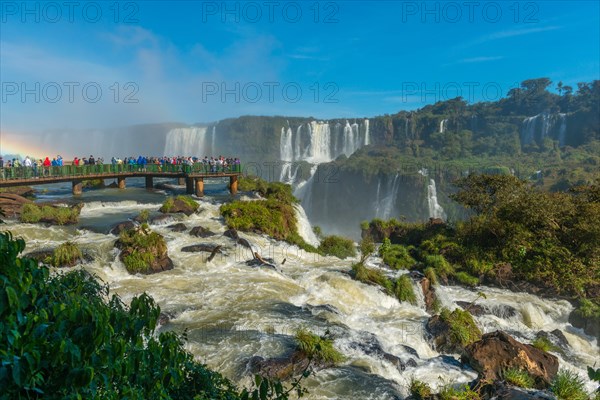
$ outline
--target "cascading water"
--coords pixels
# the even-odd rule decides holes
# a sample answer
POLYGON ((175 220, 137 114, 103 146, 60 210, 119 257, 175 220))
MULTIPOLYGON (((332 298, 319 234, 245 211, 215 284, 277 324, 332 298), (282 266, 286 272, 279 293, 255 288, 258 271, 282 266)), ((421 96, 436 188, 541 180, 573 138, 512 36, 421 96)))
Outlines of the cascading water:
POLYGON ((370 145, 370 137, 369 124, 369 120, 367 119, 364 120, 365 132, 365 137, 364 144, 365 146, 370 145))
POLYGON ((430 179, 429 184, 427 188, 428 196, 428 200, 429 214, 430 218, 437 218, 446 219, 446 215, 442 207, 438 202, 437 195, 436 184, 434 179, 430 179))
MULTIPOLYGON (((104 219, 125 220, 147 208, 156 213, 166 194, 145 192, 141 183, 139 195, 149 196, 145 205, 131 200, 124 201, 109 188, 87 193, 81 200, 95 199, 83 206, 79 226, 45 226, 7 221, 2 228, 27 241, 27 251, 53 248, 66 241, 74 241, 95 258, 80 267, 100 277, 126 302, 143 292, 149 293, 171 318, 165 329, 188 333, 187 349, 208 366, 243 384, 250 381, 250 376, 244 374, 248 360, 251 356, 278 357, 288 349, 296 329, 306 327, 318 334, 333 333, 334 345, 347 357, 341 366, 316 372, 303 383, 310 390, 305 399, 393 399, 406 397, 412 377, 430 383, 434 390, 445 382, 467 383, 477 376, 451 357, 443 357, 432 348, 423 329, 429 315, 424 309, 421 296, 417 305, 401 303, 375 286, 364 284, 350 278, 349 272, 356 259, 343 260, 307 253, 294 246, 252 233, 239 233, 254 245, 263 257, 272 257, 279 266, 280 272, 271 269, 249 267, 244 262, 251 257, 250 252, 222 234, 226 228, 219 213, 219 201, 210 197, 201 201, 202 213, 189 216, 175 216, 173 222, 184 222, 188 227, 203 226, 216 233, 209 242, 223 246, 224 253, 207 262, 208 253, 184 253, 180 248, 199 242, 187 232, 173 232, 167 224, 151 224, 151 229, 164 236, 175 269, 152 275, 129 275, 118 258, 118 250, 113 247, 116 237, 91 228, 104 219), (401 371, 375 347, 406 362, 413 358, 414 363, 401 371)), ((473 289, 451 286, 438 286, 435 291, 444 305, 453 309, 458 301, 476 302, 485 312, 474 318, 484 333, 502 329, 524 343, 530 343, 539 331, 549 332, 557 329, 567 338, 566 348, 553 353, 559 357, 561 368, 571 369, 584 378, 589 392, 596 388, 585 376, 585 366, 593 365, 600 355, 596 341, 567 323, 572 307, 567 301, 543 299, 534 295, 481 286, 473 289), (478 292, 484 293, 486 298, 479 298, 478 292)), ((301 234, 310 242, 312 230, 301 210, 297 209, 301 234)), ((381 269, 382 259, 374 256, 367 259, 367 265, 394 277, 403 272, 381 269)), ((400 179, 391 178, 383 186, 394 186, 400 179)))
POLYGON ((383 219, 389 219, 393 217, 395 208, 396 200, 398 196, 399 184, 400 183, 399 174, 396 174, 391 180, 389 175, 388 178, 387 176, 388 182, 384 191, 383 198, 381 192, 381 178, 378 179, 377 193, 375 207, 375 217, 383 219))
POLYGON ((178 128, 170 130, 167 134, 164 154, 168 156, 188 156, 192 155, 200 157, 204 157, 205 155, 212 156, 213 149, 211 143, 208 142, 206 132, 207 134, 207 127, 193 127, 191 128, 178 128))
POLYGON ((564 113, 558 113, 561 123, 560 122, 559 135, 559 146, 562 146, 561 147, 565 145, 566 137, 566 127, 567 129, 566 120, 566 114, 564 113))
POLYGON ((559 146, 564 146, 566 138, 566 114, 563 113, 551 114, 545 112, 534 116, 526 118, 523 121, 521 133, 521 145, 531 144, 537 141, 539 143, 543 143, 544 139, 548 137, 559 141, 559 146))
POLYGON ((293 177, 291 172, 292 168, 292 164, 294 156, 293 152, 292 141, 293 137, 291 128, 289 126, 287 129, 282 127, 281 131, 280 146, 280 158, 282 162, 282 167, 280 175, 280 181, 284 182, 289 183, 293 182, 293 177))
POLYGON ((445 132, 447 128, 448 119, 443 119, 440 121, 439 132, 440 133, 445 133, 445 132))

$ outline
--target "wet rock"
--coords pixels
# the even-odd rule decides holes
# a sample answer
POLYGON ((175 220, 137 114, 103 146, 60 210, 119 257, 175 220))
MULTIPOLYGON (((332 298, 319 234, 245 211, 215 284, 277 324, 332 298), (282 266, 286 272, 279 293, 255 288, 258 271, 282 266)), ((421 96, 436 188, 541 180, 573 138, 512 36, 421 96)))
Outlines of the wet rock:
POLYGON ((210 237, 215 235, 215 233, 211 231, 207 228, 201 226, 197 226, 193 228, 192 228, 190 232, 190 235, 203 238, 210 237))
POLYGON ((176 232, 183 232, 187 230, 187 226, 185 224, 181 223, 178 223, 171 225, 168 227, 171 231, 176 232))
POLYGON ((167 312, 161 312, 159 315, 158 321, 158 325, 163 326, 169 323, 171 319, 173 319, 175 315, 171 313, 167 312))
POLYGON ((307 369, 310 363, 309 359, 301 351, 295 351, 288 356, 277 358, 270 358, 266 359, 259 356, 255 356, 249 359, 247 366, 249 372, 273 379, 286 380, 292 377, 300 374, 307 369))
POLYGON ((29 203, 34 203, 32 201, 27 199, 21 195, 17 194, 9 193, 0 193, 0 209, 5 217, 10 218, 17 218, 20 216, 23 205, 29 203))
POLYGON ((581 329, 588 335, 592 336, 596 338, 598 343, 600 343, 600 316, 596 315, 587 316, 582 313, 580 309, 574 309, 569 316, 569 322, 575 327, 581 329))
POLYGON ((111 227, 110 234, 111 234, 119 236, 123 231, 128 230, 134 229, 136 225, 133 221, 127 221, 119 223, 112 228, 111 227))
POLYGON ((196 244, 188 246, 183 247, 181 250, 183 252, 206 252, 211 253, 216 250, 220 253, 222 253, 221 249, 223 248, 219 245, 210 243, 199 243, 201 244, 196 244))
POLYGON ((513 307, 505 304, 497 304, 499 305, 485 306, 485 309, 488 313, 503 319, 511 318, 516 316, 520 313, 513 307))
POLYGON ((239 238, 238 231, 232 228, 233 229, 229 229, 224 232, 223 235, 237 241, 239 238))
POLYGON ((551 342, 552 344, 556 346, 565 353, 567 353, 569 349, 569 344, 568 340, 562 331, 558 329, 556 329, 550 332, 541 331, 536 334, 536 338, 544 338, 551 342))
POLYGON ((498 380, 489 385, 482 386, 481 393, 484 398, 499 400, 554 400, 557 398, 547 391, 531 389, 526 389, 520 388, 510 385, 503 381, 498 380))
POLYGON ((179 197, 173 198, 169 207, 162 206, 159 210, 161 212, 167 214, 183 213, 187 216, 194 214, 199 207, 197 203, 190 199, 185 200, 179 197))
POLYGON ((535 380, 536 388, 543 389, 547 387, 557 374, 559 365, 557 357, 527 344, 520 343, 504 332, 498 331, 483 335, 482 339, 467 346, 461 360, 468 364, 479 373, 479 378, 483 380, 492 381, 500 379, 503 370, 514 368, 525 370, 535 380))
POLYGON ((421 278, 420 283, 424 297, 426 309, 429 312, 433 312, 434 305, 437 299, 434 288, 431 284, 428 278, 421 278))
POLYGON ((455 303, 463 309, 468 311, 474 316, 480 316, 488 313, 487 312, 486 309, 482 306, 478 304, 473 303, 464 301, 458 301, 455 303))
POLYGON ((510 263, 498 263, 494 265, 491 273, 486 276, 491 277, 491 282, 496 285, 503 287, 509 286, 513 282, 514 278, 514 274, 512 270, 512 267, 510 263))
POLYGON ((246 265, 254 267, 265 267, 270 268, 275 270, 279 270, 278 269, 275 262, 272 258, 258 258, 256 257, 254 258, 246 261, 246 265))
POLYGON ((124 232, 115 242, 114 246, 121 250, 119 258, 124 264, 129 273, 134 274, 152 274, 173 269, 173 263, 168 255, 167 246, 162 235, 145 228, 142 226, 124 232), (142 236, 141 238, 136 238, 136 236, 142 236), (144 236, 150 236, 147 238, 142 237, 144 236))
POLYGON ((173 222, 174 220, 173 216, 172 215, 164 214, 159 214, 161 215, 156 215, 151 217, 149 221, 150 224, 155 225, 165 225, 173 222))
POLYGON ((243 238, 238 238, 237 241, 237 243, 251 250, 252 250, 252 246, 248 240, 243 238))
MULTIPOLYGON (((380 357, 394 365, 401 373, 409 366, 416 366, 416 361, 411 358, 405 363, 400 357, 384 351, 381 344, 375 335, 369 332, 361 332, 362 340, 361 342, 354 342, 350 343, 350 347, 363 352, 368 355, 380 357)), ((418 358, 418 355, 416 351, 408 346, 402 346, 411 354, 418 358)))

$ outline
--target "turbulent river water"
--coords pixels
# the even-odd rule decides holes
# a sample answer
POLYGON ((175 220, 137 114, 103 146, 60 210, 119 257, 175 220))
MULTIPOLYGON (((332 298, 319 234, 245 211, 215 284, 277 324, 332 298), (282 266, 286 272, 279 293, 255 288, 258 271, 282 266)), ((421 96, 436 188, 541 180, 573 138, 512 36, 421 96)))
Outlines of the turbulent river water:
MULTIPOLYGON (((156 212, 167 194, 161 191, 148 192, 142 188, 143 183, 130 179, 126 190, 106 189, 85 192, 78 201, 85 202, 78 226, 56 227, 9 222, 0 227, 26 239, 28 251, 54 247, 67 240, 75 241, 95 259, 80 266, 98 276, 126 301, 143 292, 149 293, 172 319, 163 328, 188 333, 187 347, 199 360, 242 385, 248 383, 247 360, 254 355, 266 357, 280 356, 290 348, 295 330, 303 326, 320 335, 328 331, 335 337, 334 345, 347 357, 341 366, 317 372, 306 381, 305 386, 309 391, 308 399, 384 399, 403 398, 408 394, 407 385, 413 377, 429 382, 434 388, 445 383, 467 383, 477 376, 475 372, 463 367, 453 357, 443 356, 432 349, 426 338, 424 324, 429 316, 421 297, 417 306, 400 303, 377 288, 352 280, 348 274, 354 261, 314 255, 261 235, 239 233, 259 249, 263 257, 272 257, 280 265, 280 270, 248 267, 244 262, 251 257, 250 251, 221 234, 227 229, 219 213, 219 205, 230 197, 223 183, 206 184, 206 198, 199 200, 201 212, 190 217, 176 216, 171 220, 150 227, 164 236, 175 266, 173 270, 149 276, 129 275, 118 258, 118 251, 112 247, 116 237, 108 233, 110 226, 136 216, 143 208, 156 212), (226 248, 225 253, 207 262, 208 253, 183 253, 182 246, 206 242, 220 244, 226 248), (218 234, 203 240, 192 236, 187 232, 172 232, 167 226, 175 222, 184 222, 188 228, 201 225, 218 234), (407 361, 412 358, 417 362, 401 371, 377 352, 369 351, 376 342, 383 350, 407 361)), ((538 332, 559 329, 568 339, 568 347, 562 352, 556 352, 562 367, 570 369, 585 378, 590 391, 595 387, 586 377, 585 368, 600 359, 598 342, 567 323, 572 306, 566 301, 543 299, 532 295, 485 287, 469 290, 461 287, 445 286, 437 289, 442 305, 454 309, 457 301, 473 301, 481 290, 487 298, 476 301, 490 313, 475 318, 483 331, 505 330, 522 342, 532 341, 538 332), (504 312, 510 306, 517 311, 514 315, 504 312)), ((68 185, 39 186, 41 200, 73 201, 68 185)), ((371 267, 380 268, 381 259, 372 256, 367 262, 371 267)), ((302 229, 308 234, 306 217, 300 212, 302 229)))

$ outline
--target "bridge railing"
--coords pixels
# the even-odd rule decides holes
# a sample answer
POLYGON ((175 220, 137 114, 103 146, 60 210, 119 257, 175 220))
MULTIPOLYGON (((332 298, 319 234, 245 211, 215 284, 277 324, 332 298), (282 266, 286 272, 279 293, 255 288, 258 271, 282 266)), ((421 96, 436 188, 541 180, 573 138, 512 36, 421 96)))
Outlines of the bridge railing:
POLYGON ((85 165, 76 166, 72 165, 43 167, 45 166, 29 167, 10 167, 0 168, 0 181, 45 178, 73 178, 100 175, 109 175, 135 173, 141 172, 163 174, 207 174, 241 172, 241 165, 231 165, 224 168, 223 166, 211 166, 207 164, 199 163, 194 163, 193 165, 183 164, 147 164, 143 165, 133 164, 107 164, 85 165))

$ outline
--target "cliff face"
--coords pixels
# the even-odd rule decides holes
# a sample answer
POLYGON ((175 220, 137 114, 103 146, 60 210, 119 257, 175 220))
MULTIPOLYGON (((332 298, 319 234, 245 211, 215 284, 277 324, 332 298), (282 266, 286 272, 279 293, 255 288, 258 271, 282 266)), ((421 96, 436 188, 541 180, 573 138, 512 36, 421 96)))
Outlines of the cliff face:
POLYGON ((302 204, 312 224, 320 226, 324 232, 340 234, 359 239, 361 222, 375 218, 387 219, 392 218, 400 219, 404 218, 409 221, 426 220, 429 216, 427 184, 429 179, 418 174, 406 175, 399 174, 374 176, 367 180, 361 172, 343 171, 336 168, 334 164, 322 164, 318 169, 312 179, 296 191, 296 195, 302 198, 302 204))

